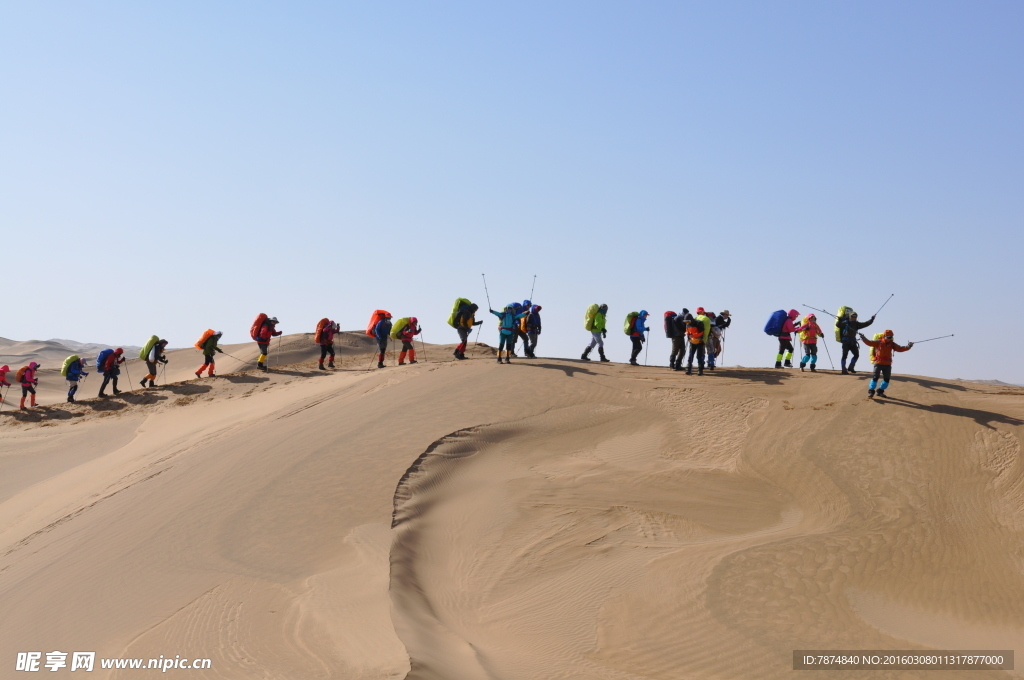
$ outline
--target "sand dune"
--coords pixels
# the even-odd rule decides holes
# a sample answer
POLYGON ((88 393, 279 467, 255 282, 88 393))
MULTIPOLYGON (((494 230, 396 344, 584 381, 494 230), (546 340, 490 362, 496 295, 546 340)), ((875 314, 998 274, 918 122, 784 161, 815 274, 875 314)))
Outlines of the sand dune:
MULTIPOLYGON (((863 378, 744 368, 693 378, 663 369, 543 359, 497 366, 486 347, 472 348, 473 361, 449 362, 451 347, 428 346, 428 363, 371 371, 366 337, 350 334, 340 371, 318 372, 308 335, 282 340, 279 369, 267 375, 244 369, 255 347, 231 347, 220 378, 183 382, 110 400, 54 405, 32 414, 0 414, 0 659, 24 650, 95 650, 100 657, 210 656, 212 670, 174 672, 178 678, 790 678, 793 648, 1004 647, 1024 640, 1024 426, 1024 389, 899 376, 889 401, 867 401, 863 378)), ((171 356, 168 380, 189 377, 196 352, 171 356)), ((96 671, 96 677, 133 678, 129 671, 96 671)), ((971 678, 1013 677, 1005 672, 971 672, 971 678)), ((857 677, 927 677, 910 671, 857 677)))

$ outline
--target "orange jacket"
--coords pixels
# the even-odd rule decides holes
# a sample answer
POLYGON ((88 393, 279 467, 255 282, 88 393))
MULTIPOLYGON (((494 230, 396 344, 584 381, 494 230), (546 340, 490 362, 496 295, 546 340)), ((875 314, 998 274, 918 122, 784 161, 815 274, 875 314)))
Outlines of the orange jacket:
POLYGON ((904 352, 908 350, 909 346, 902 346, 891 340, 887 340, 883 338, 877 341, 863 338, 863 341, 869 346, 875 348, 873 364, 878 365, 892 365, 893 351, 900 352, 904 352))

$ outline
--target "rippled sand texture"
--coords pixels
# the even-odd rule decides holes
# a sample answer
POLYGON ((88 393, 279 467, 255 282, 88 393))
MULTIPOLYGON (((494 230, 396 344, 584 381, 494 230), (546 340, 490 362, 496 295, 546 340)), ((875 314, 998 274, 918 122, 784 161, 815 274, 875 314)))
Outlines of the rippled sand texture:
MULTIPOLYGON (((179 678, 544 678, 789 678, 794 648, 1018 648, 1024 639, 1024 472, 1021 451, 1024 390, 899 376, 889 401, 868 401, 862 377, 730 368, 701 378, 650 368, 542 359, 498 366, 481 347, 473 360, 369 370, 356 344, 335 374, 313 371, 306 338, 284 342, 291 364, 268 376, 242 370, 219 379, 173 385, 117 400, 51 407, 43 416, 0 418, 0 663, 12 662, 17 651, 95 650, 100 657, 186 655, 212 658, 211 671, 173 671, 179 678)), ((856 673, 855 677, 931 678, 935 672, 856 673)), ((131 678, 130 671, 96 671, 91 677, 131 678)), ((450 358, 450 348, 427 348, 434 360, 450 358)), ((837 677, 834 672, 799 671, 800 678, 837 677)), ((970 678, 1015 677, 1010 673, 972 672, 970 678)))

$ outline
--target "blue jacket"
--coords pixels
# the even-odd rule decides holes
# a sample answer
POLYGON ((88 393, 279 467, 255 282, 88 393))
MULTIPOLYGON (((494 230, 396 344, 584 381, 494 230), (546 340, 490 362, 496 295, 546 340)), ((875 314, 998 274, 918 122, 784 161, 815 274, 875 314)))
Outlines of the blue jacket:
POLYGON ((81 359, 79 359, 71 363, 68 367, 66 375, 66 379, 72 381, 76 381, 80 379, 84 371, 81 359))
POLYGON ((534 305, 531 310, 529 317, 527 320, 527 331, 530 332, 541 333, 541 326, 542 328, 540 312, 541 307, 538 305, 534 305))
POLYGON ((374 334, 377 340, 386 339, 390 339, 390 332, 392 328, 392 323, 390 319, 384 318, 379 321, 374 328, 374 334))
POLYGON ((514 331, 516 321, 528 315, 528 311, 517 314, 514 310, 513 306, 509 305, 502 311, 489 310, 493 314, 499 318, 499 328, 502 335, 512 335, 514 331))
POLYGON ((642 337, 645 332, 649 330, 645 325, 644 321, 648 318, 649 314, 646 310, 641 310, 635 320, 634 325, 634 333, 631 335, 642 337))

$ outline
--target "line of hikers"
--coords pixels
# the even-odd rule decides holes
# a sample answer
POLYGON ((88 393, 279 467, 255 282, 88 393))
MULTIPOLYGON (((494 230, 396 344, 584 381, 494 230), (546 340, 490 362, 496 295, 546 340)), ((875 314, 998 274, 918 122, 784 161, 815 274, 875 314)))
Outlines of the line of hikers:
MULTIPOLYGON (((874 370, 868 389, 869 399, 876 396, 884 397, 890 381, 893 352, 905 352, 915 344, 911 341, 905 346, 896 344, 892 330, 886 330, 869 339, 860 331, 875 322, 876 314, 866 321, 859 321, 859 315, 850 306, 841 306, 835 316, 835 338, 842 346, 841 365, 841 375, 856 374, 856 364, 860 355, 858 337, 871 348, 870 357, 874 370)), ((799 333, 803 351, 799 366, 802 372, 808 366, 811 372, 816 372, 818 338, 825 338, 814 313, 807 314, 798 322, 799 312, 793 308, 788 311, 778 310, 771 315, 765 327, 765 333, 778 338, 778 352, 774 368, 793 368, 792 360, 793 352, 792 333, 799 333)))
MULTIPOLYGON (((733 322, 729 310, 716 314, 698 306, 694 314, 684 307, 680 313, 665 311, 662 328, 672 344, 668 367, 680 372, 686 360, 686 374, 692 375, 695 358, 701 376, 706 365, 711 371, 724 350, 724 332, 733 322)), ((890 380, 893 352, 905 352, 915 344, 897 345, 890 329, 869 339, 859 332, 876 321, 874 316, 862 323, 853 309, 843 306, 835 316, 835 339, 842 344, 841 373, 855 375, 859 352, 858 337, 870 347, 874 373, 869 385, 869 397, 884 396, 890 380)), ((793 368, 793 334, 798 332, 803 351, 799 367, 816 373, 818 339, 825 336, 813 312, 800 319, 796 309, 774 311, 765 327, 765 332, 779 340, 775 368, 793 368)), ((541 306, 526 300, 508 304, 500 310, 488 309, 498 320, 499 339, 497 362, 509 364, 521 339, 525 356, 533 358, 542 329, 541 306)), ((405 317, 395 320, 387 310, 374 310, 365 333, 377 341, 377 367, 382 369, 390 340, 402 342, 397 365, 417 364, 414 338, 423 332, 417 317, 405 317)), ((456 299, 447 323, 458 332, 459 342, 452 355, 463 361, 472 329, 484 323, 474 317, 480 307, 465 298, 456 299)), ((592 335, 580 358, 590 362, 590 354, 596 347, 601 362, 609 362, 603 348, 607 333, 608 305, 594 303, 585 310, 584 328, 592 335)), ((94 364, 103 377, 98 396, 104 398, 109 384, 115 396, 121 393, 117 382, 125 359, 122 347, 101 350, 94 364)), ((249 330, 259 349, 257 368, 266 372, 271 340, 282 335, 277 318, 260 313, 249 330)), ((155 387, 159 366, 169 363, 165 353, 169 341, 153 334, 142 348, 138 357, 146 363, 147 373, 140 382, 140 387, 155 387)), ((320 347, 319 370, 335 369, 336 353, 333 340, 340 331, 339 323, 324 317, 317 323, 313 340, 320 347)), ((628 312, 622 329, 633 343, 629 363, 635 366, 649 334, 647 310, 628 312)), ((218 346, 224 332, 207 329, 193 346, 203 354, 203 363, 194 375, 215 377, 215 356, 225 352, 218 346)), ((21 409, 35 407, 40 365, 34 361, 16 371, 16 379, 22 388, 21 409)), ((65 359, 60 372, 68 384, 67 402, 73 403, 80 384, 88 375, 84 358, 74 354, 65 359)), ((0 388, 12 386, 6 377, 11 368, 0 366, 0 388)))

